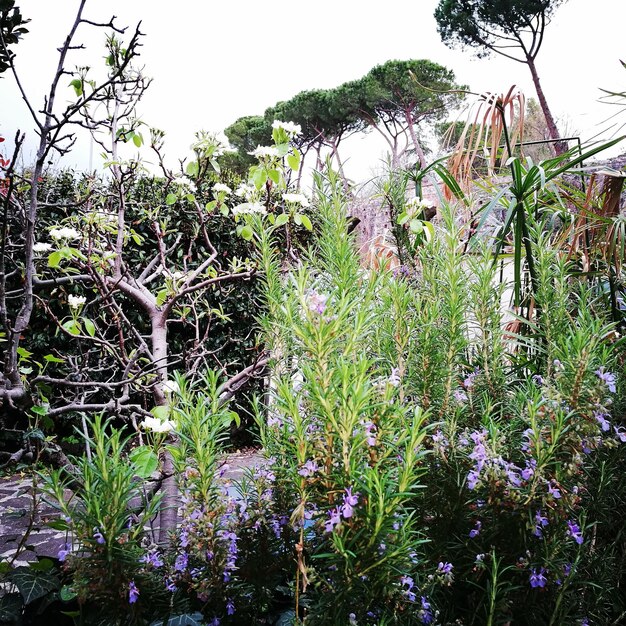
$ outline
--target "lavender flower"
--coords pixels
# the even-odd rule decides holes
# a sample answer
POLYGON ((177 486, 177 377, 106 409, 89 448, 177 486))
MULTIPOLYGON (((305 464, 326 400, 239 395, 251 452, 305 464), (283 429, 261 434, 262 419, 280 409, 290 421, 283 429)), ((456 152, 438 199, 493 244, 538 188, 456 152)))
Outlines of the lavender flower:
POLYGON ((139 591, 136 586, 134 581, 129 582, 129 596, 128 600, 129 604, 134 604, 137 600, 139 596, 139 591))
POLYGON ((451 563, 445 562, 439 562, 437 570, 438 573, 446 574, 450 574, 452 572, 453 566, 451 563))
POLYGON ((605 372, 604 365, 597 370, 595 372, 599 379, 604 382, 608 389, 612 393, 616 393, 616 375, 610 372, 605 372))
POLYGON ((431 606, 426 597, 421 595, 421 609, 419 613, 419 618, 423 624, 430 624, 434 621, 434 617, 431 611, 431 606))
POLYGON ((399 368, 392 368, 392 371, 387 381, 388 383, 394 387, 398 387, 399 386, 401 382, 401 378, 399 374, 399 368))
POLYGON ((470 532, 468 537, 473 538, 477 537, 480 533, 482 525, 482 522, 478 519, 475 524, 475 526, 470 532))
POLYGON ((325 528, 325 532, 329 533, 334 531, 335 526, 337 526, 341 521, 341 512, 338 506, 328 512, 329 518, 324 524, 325 528))
POLYGON ((607 415, 606 413, 599 411, 594 411, 593 414, 594 417, 601 427, 602 431, 606 432, 610 430, 611 426, 608 420, 606 419, 607 415))
POLYGON ((169 578, 166 578, 165 583, 165 587, 167 591, 171 592, 175 592, 177 589, 176 585, 173 579, 169 578))
POLYGON ((353 516, 353 509, 358 503, 358 493, 353 495, 350 487, 344 490, 346 491, 344 496, 343 503, 341 510, 343 517, 347 519, 353 516))
POLYGON ((371 421, 367 421, 364 425, 366 438, 366 442, 368 446, 372 446, 376 445, 376 431, 377 429, 375 424, 371 421))
POLYGON ((95 539, 98 544, 102 545, 106 543, 106 541, 104 537, 97 526, 93 529, 94 531, 93 538, 95 539))
POLYGON ((227 615, 233 615, 235 612, 235 606, 232 600, 233 599, 228 598, 226 606, 227 615))
POLYGON ((58 553, 58 557, 57 557, 60 562, 65 562, 65 561, 67 557, 71 552, 71 546, 69 543, 65 543, 61 549, 59 549, 58 553))
POLYGON ((310 311, 319 315, 322 315, 325 311, 328 299, 328 295, 324 294, 319 294, 314 290, 310 290, 307 300, 307 305, 310 311))
POLYGON ((182 572, 186 570, 188 566, 188 555, 185 551, 177 556, 174 567, 175 571, 182 572))
POLYGON ((467 402, 468 398, 467 394, 461 389, 456 389, 453 394, 453 396, 456 402, 460 404, 467 402))
POLYGON ((463 382, 463 387, 467 390, 472 389, 474 386, 475 382, 474 382, 476 377, 478 376, 480 371, 478 367, 476 367, 474 371, 467 376, 463 382))
POLYGON ((550 523, 547 517, 543 516, 541 509, 539 509, 535 514, 535 527, 533 533, 536 537, 540 538, 543 537, 543 533, 542 529, 550 523))
POLYGON ((298 474, 304 477, 310 477, 319 470, 317 463, 313 460, 308 460, 298 472, 298 474))
POLYGON ((156 551, 151 551, 147 553, 139 559, 139 561, 147 564, 155 568, 159 568, 163 566, 163 561, 159 553, 155 550, 156 551))
POLYGON ((577 544, 580 545, 584 542, 584 538, 581 530, 577 523, 571 520, 567 521, 567 528, 566 535, 572 537, 577 544))
POLYGON ((560 499, 561 497, 561 493, 558 487, 552 483, 551 482, 548 486, 548 494, 552 496, 555 499, 560 499))
POLYGON ((542 566, 539 570, 535 569, 531 570, 529 578, 529 583, 532 588, 541 588, 545 587, 547 583, 547 579, 545 575, 546 571, 542 566))
POLYGON ((521 472, 522 478, 526 481, 530 480, 534 474, 534 470, 536 466, 536 459, 530 459, 525 461, 526 466, 521 472))
POLYGON ((416 594, 413 590, 414 586, 414 581, 412 577, 405 575, 401 577, 401 583, 405 589, 403 590, 404 594, 410 602, 415 602, 416 598, 416 594))

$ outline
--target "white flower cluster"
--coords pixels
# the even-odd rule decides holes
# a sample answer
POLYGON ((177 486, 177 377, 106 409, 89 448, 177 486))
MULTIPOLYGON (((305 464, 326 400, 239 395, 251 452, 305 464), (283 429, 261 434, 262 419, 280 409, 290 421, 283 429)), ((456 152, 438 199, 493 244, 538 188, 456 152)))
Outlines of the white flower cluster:
POLYGON ((227 152, 233 152, 234 150, 221 140, 216 134, 205 131, 201 131, 196 134, 197 141, 191 145, 191 149, 195 152, 210 153, 211 158, 216 158, 221 156, 227 152))
POLYGON ((38 242, 33 245, 33 251, 36 253, 43 253, 48 252, 53 249, 53 246, 49 243, 42 242, 38 242))
POLYGON ((281 156, 277 148, 273 146, 257 146, 257 148, 252 152, 247 153, 257 158, 278 158, 281 156))
POLYGON ((282 197, 285 202, 294 204, 298 204, 304 207, 309 207, 309 201, 307 197, 303 194, 299 193, 285 193, 282 197))
POLYGON ((56 240, 74 240, 80 238, 80 233, 75 229, 71 227, 63 227, 61 228, 55 228, 51 229, 50 234, 51 237, 56 240))
POLYGON ((220 193, 226 193, 224 194, 229 195, 233 192, 232 191, 230 187, 222 183, 217 183, 213 186, 213 190, 215 194, 220 193))
POLYGON ((149 430, 156 433, 168 433, 176 428, 176 422, 169 420, 162 421, 158 418, 154 417, 146 417, 143 422, 140 423, 140 427, 145 430, 149 430))
POLYGON ((86 301, 86 297, 80 296, 68 295, 68 303, 70 308, 76 310, 80 308, 84 305, 86 301))
POLYGON ((235 191, 235 195, 244 199, 249 202, 253 198, 257 195, 257 189, 253 184, 247 183, 241 183, 235 191))
POLYGON ((178 384, 175 380, 167 380, 163 385, 162 389, 164 393, 168 394, 174 393, 178 393, 180 392, 180 388, 178 384))
POLYGON ((194 183, 188 179, 183 177, 177 177, 172 180, 172 183, 191 190, 192 191, 196 191, 196 187, 194 183))
POLYGON ((272 128, 277 129, 283 129, 291 139, 292 139, 301 134, 301 126, 292 122, 285 122, 278 120, 274 120, 272 124, 272 128))
POLYGON ((237 216, 247 214, 255 214, 253 213, 264 215, 267 213, 266 209, 261 203, 257 202, 247 202, 242 204, 235 206, 232 210, 233 215, 237 216))

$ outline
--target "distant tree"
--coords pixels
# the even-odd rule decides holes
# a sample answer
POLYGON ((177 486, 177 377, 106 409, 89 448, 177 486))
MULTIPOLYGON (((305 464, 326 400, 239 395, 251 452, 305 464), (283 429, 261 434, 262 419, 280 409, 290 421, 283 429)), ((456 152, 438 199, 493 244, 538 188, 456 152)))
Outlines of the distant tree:
POLYGON ((22 35, 28 32, 24 26, 31 20, 25 20, 20 11, 19 7, 15 7, 15 0, 0 0, 0 74, 10 69, 14 54, 10 47, 17 44, 22 35))
POLYGON ((223 165, 235 171, 241 176, 245 176, 251 166, 257 163, 257 159, 250 154, 258 145, 268 145, 271 141, 272 132, 271 121, 267 121, 265 117, 256 115, 241 117, 223 131, 232 147, 236 149, 236 153, 227 153, 222 158, 223 165))
MULTIPOLYGON (((536 66, 536 58, 543 42, 545 30, 555 9, 566 0, 441 0, 434 13, 443 42, 450 47, 458 46, 475 48, 479 57, 483 57, 495 52, 515 61, 526 64, 529 68, 541 108, 545 117, 551 139, 559 139, 560 135, 542 88, 536 66)), ((561 153, 567 149, 565 142, 555 142, 555 152, 561 153)))
POLYGON ((455 81, 454 73, 442 66, 427 60, 416 60, 400 61, 394 60, 375 67, 363 79, 342 85, 343 98, 357 107, 359 115, 385 138, 391 150, 393 165, 397 165, 401 156, 410 151, 415 153, 422 168, 426 165, 426 156, 423 144, 424 127, 444 118, 462 100, 461 87, 455 81))

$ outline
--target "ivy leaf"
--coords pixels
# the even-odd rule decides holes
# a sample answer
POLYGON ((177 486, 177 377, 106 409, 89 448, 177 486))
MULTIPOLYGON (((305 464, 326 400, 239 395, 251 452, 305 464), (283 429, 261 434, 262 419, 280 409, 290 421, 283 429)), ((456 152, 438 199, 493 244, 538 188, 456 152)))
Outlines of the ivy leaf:
POLYGON ((41 573, 34 571, 29 567, 19 567, 6 576, 18 589, 26 605, 58 589, 60 585, 59 579, 53 574, 49 572, 41 573))
POLYGON ((76 598, 77 594, 70 586, 64 585, 60 590, 59 594, 59 598, 64 602, 68 602, 76 598))

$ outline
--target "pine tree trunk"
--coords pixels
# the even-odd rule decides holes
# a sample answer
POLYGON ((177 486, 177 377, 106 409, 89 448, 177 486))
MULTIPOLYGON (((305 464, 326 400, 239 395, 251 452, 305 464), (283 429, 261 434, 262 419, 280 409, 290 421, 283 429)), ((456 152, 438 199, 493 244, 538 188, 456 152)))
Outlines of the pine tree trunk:
MULTIPOLYGON (((533 58, 527 56, 527 63, 530 70, 538 98, 540 106, 545 117, 548 130, 551 139, 559 139, 561 137, 543 91, 533 58)), ((552 144, 554 153, 561 154, 567 151, 568 147, 566 142, 558 141, 552 144)))

